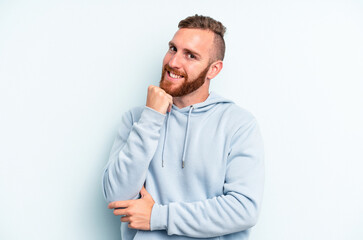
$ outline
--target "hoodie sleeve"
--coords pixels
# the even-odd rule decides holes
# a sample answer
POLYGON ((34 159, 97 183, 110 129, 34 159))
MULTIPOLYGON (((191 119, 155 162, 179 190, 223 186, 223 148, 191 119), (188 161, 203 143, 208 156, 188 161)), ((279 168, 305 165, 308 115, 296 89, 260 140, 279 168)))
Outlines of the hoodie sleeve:
POLYGON ((263 193, 264 178, 263 145, 261 136, 255 119, 246 127, 240 128, 234 135, 231 141, 227 162, 223 195, 202 201, 192 202, 174 202, 167 205, 163 205, 155 204, 152 210, 151 223, 151 230, 166 230, 169 235, 181 235, 198 238, 205 238, 225 235, 246 230, 255 225, 258 217, 263 193))
POLYGON ((158 112, 148 107, 144 107, 140 117, 137 122, 133 122, 133 117, 131 111, 123 115, 120 127, 111 151, 109 160, 104 170, 102 183, 104 196, 107 202, 133 199, 137 198, 140 190, 145 181, 149 164, 156 150, 160 136, 160 130, 164 122, 165 115, 158 112))

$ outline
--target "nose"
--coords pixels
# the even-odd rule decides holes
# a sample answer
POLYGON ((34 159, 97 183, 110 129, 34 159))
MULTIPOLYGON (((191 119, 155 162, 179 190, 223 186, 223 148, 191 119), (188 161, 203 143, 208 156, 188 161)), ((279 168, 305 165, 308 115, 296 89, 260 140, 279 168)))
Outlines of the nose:
POLYGON ((170 59, 168 64, 169 64, 170 67, 175 68, 181 68, 181 55, 180 57, 178 53, 175 53, 170 59))

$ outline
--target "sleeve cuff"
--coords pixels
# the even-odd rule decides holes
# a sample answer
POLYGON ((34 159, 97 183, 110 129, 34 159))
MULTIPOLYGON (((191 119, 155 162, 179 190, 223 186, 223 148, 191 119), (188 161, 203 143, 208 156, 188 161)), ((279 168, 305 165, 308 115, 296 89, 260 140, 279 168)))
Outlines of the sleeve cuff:
POLYGON ((139 124, 143 124, 150 125, 150 127, 160 127, 163 125, 166 115, 167 114, 163 114, 153 109, 146 106, 145 106, 142 112, 139 120, 139 124))
POLYGON ((158 230, 165 230, 167 229, 168 213, 168 205, 160 205, 156 203, 155 203, 152 209, 151 217, 150 222, 150 229, 151 231, 158 230))

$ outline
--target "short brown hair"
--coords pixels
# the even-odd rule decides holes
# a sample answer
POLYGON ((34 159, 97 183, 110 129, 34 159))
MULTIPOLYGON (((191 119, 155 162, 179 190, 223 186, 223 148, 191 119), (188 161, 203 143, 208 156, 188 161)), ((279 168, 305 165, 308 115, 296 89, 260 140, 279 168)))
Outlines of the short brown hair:
POLYGON ((206 16, 198 15, 197 14, 193 16, 190 16, 179 22, 178 27, 179 29, 184 28, 193 28, 200 29, 209 30, 215 33, 214 38, 214 45, 216 50, 215 52, 215 56, 213 60, 221 60, 223 61, 225 53, 225 46, 224 35, 226 31, 226 28, 221 22, 217 21, 210 17, 206 16))

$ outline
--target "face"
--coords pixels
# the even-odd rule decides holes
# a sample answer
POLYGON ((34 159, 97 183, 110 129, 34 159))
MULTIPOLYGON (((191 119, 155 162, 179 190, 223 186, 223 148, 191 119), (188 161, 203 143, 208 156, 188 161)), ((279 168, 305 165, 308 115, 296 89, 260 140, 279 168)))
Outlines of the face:
POLYGON ((176 32, 173 38, 169 43, 169 49, 164 58, 163 63, 162 75, 160 83, 160 87, 173 97, 181 97, 193 92, 201 87, 205 82, 211 63, 210 59, 211 55, 210 56, 214 38, 214 33, 206 30, 196 29, 181 29, 176 32))

